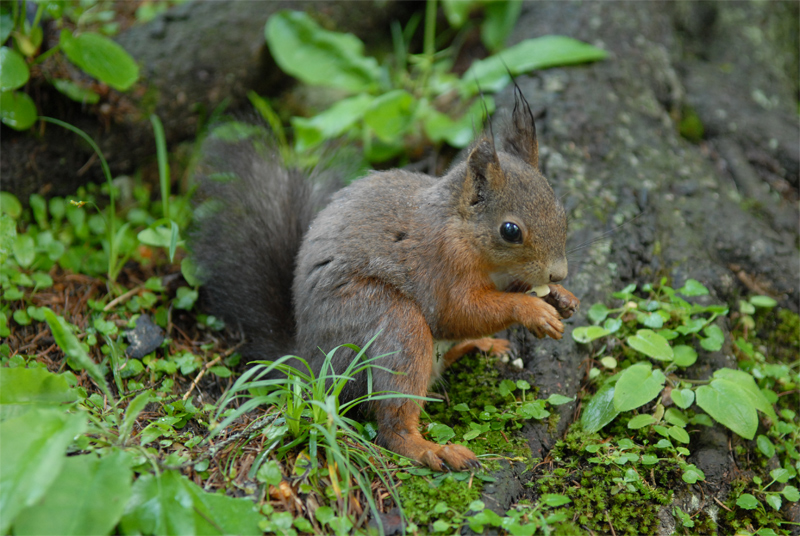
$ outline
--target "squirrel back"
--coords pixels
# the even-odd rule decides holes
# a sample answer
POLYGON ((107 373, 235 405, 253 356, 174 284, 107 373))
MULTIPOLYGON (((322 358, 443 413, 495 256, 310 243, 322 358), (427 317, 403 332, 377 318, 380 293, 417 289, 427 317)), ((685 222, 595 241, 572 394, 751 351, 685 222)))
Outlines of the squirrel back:
POLYGON ((270 133, 264 127, 234 123, 220 126, 209 135, 202 147, 202 158, 196 173, 199 188, 195 198, 195 223, 190 237, 193 258, 199 269, 210 311, 246 334, 245 356, 255 359, 273 359, 294 351, 295 319, 292 302, 292 285, 295 263, 303 236, 317 212, 329 201, 331 194, 342 186, 342 176, 332 169, 310 171, 290 168, 285 165, 270 133))

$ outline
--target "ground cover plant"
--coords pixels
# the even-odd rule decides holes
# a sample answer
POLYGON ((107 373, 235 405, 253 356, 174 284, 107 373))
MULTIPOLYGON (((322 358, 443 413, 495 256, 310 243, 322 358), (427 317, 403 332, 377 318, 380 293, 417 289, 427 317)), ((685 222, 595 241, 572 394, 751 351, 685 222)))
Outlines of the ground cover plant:
POLYGON ((182 245, 190 216, 188 197, 171 192, 164 142, 159 145, 161 186, 152 190, 139 177, 108 179, 104 186, 89 185, 68 198, 31 196, 26 207, 10 194, 0 193, 0 338, 0 527, 4 533, 211 533, 338 534, 391 532, 455 534, 467 527, 479 533, 653 533, 667 511, 679 533, 787 533, 786 509, 798 500, 798 317, 765 296, 746 296, 727 304, 714 304, 704 286, 691 279, 676 286, 665 280, 625 288, 601 304, 583 306, 592 325, 571 332, 590 357, 579 420, 543 461, 533 459, 519 431, 532 421, 555 425, 555 407, 573 400, 562 395, 538 398, 532 375, 483 356, 469 356, 450 370, 426 407, 425 434, 435 442, 462 442, 481 457, 484 471, 436 474, 373 446, 374 423, 357 421, 338 404, 336 389, 302 371, 278 382, 260 377, 273 363, 244 368, 236 351, 239 340, 219 320, 203 314, 197 285, 182 245), (696 438, 716 422, 732 431, 732 455, 740 469, 723 504, 694 502, 705 476, 693 459, 696 438), (509 508, 491 509, 484 493, 509 466, 526 475, 527 489, 509 508), (699 354, 719 351, 735 355, 738 363, 706 375, 692 367, 699 354))

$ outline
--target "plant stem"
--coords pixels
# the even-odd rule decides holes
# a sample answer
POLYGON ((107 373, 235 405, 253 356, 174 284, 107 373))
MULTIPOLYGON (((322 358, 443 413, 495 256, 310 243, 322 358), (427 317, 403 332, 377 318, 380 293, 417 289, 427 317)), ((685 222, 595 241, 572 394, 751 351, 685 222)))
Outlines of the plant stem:
POLYGON ((114 268, 117 260, 115 238, 115 219, 116 215, 115 206, 115 197, 110 170, 106 160, 100 149, 91 137, 82 130, 70 124, 51 117, 39 116, 40 120, 58 125, 77 134, 86 141, 99 157, 104 174, 106 178, 109 190, 110 206, 110 217, 107 221, 109 249, 109 263, 108 278, 113 283, 116 277, 114 268))
POLYGON ((152 114, 150 117, 154 132, 157 154, 162 202, 162 217, 170 220, 170 209, 169 205, 170 187, 170 172, 168 163, 164 130, 162 123, 156 114, 152 114))

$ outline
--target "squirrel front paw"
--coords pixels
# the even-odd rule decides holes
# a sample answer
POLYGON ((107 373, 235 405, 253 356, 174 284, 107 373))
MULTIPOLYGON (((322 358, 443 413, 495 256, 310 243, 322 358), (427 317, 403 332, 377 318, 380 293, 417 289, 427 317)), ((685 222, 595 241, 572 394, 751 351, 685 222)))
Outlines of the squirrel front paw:
POLYGON ((543 298, 546 302, 554 307, 562 318, 566 319, 572 316, 578 309, 580 305, 580 300, 562 286, 560 285, 549 285, 550 293, 543 298))
POLYGON ((520 320, 522 324, 538 338, 543 338, 549 336, 556 340, 561 339, 564 331, 563 325, 561 321, 561 317, 555 307, 545 302, 542 298, 530 297, 529 299, 531 305, 527 307, 524 315, 520 320))

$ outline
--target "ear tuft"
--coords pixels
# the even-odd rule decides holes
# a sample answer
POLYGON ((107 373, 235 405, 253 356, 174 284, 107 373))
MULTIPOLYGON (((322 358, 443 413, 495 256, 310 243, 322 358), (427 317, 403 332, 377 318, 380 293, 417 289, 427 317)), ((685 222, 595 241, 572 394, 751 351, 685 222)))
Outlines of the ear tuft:
POLYGON ((533 167, 538 169, 538 144, 534 119, 531 110, 518 85, 514 82, 514 88, 515 102, 511 120, 511 126, 505 133, 503 143, 504 148, 507 152, 516 156, 527 162, 533 167))

